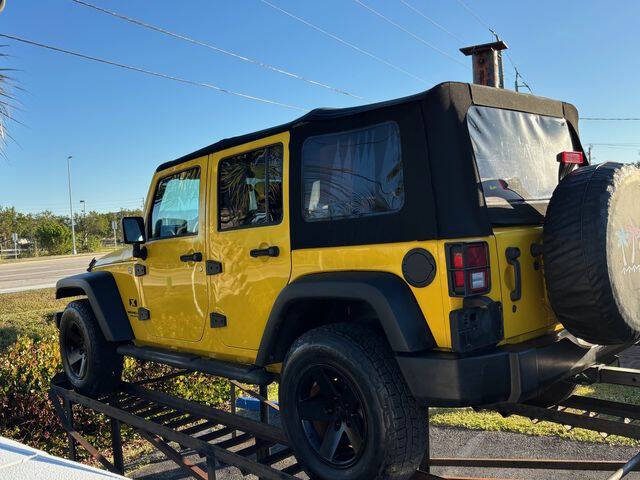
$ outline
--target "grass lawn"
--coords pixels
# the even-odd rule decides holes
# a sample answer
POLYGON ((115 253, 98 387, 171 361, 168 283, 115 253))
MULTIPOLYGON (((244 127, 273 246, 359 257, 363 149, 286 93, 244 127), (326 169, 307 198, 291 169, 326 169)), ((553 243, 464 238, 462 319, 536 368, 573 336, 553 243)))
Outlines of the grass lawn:
MULTIPOLYGON (((513 416, 505 418, 494 412, 476 412, 471 409, 457 409, 431 408, 431 421, 433 425, 458 427, 481 430, 506 431, 535 435, 553 435, 574 440, 630 445, 640 445, 640 442, 626 438, 611 436, 603 438, 599 433, 577 428, 569 430, 562 425, 546 422, 534 423, 525 417, 513 416)), ((45 289, 0 295, 0 355, 21 333, 37 339, 56 329, 52 316, 55 312, 63 309, 70 299, 54 300, 54 289, 45 289)), ((640 406, 640 388, 633 388, 602 384, 593 386, 579 387, 578 394, 631 403, 640 406)), ((277 399, 277 385, 269 388, 269 398, 277 399)))
MULTIPOLYGON (((638 446, 640 441, 624 437, 610 435, 605 438, 596 432, 579 428, 569 429, 562 425, 545 421, 534 423, 529 418, 513 415, 506 418, 493 411, 481 411, 477 412, 469 408, 458 409, 436 408, 430 408, 430 415, 431 425, 461 427, 475 430, 498 431, 506 431, 541 436, 555 436, 572 440, 595 442, 604 442, 615 445, 638 446)), ((636 388, 602 384, 598 384, 590 386, 581 386, 577 389, 576 394, 610 400, 632 403, 640 407, 640 388, 636 388)))
POLYGON ((55 331, 54 313, 63 309, 70 299, 55 300, 55 289, 51 289, 35 290, 0 295, 0 353, 15 341, 18 335, 26 335, 39 340, 48 333, 55 331))

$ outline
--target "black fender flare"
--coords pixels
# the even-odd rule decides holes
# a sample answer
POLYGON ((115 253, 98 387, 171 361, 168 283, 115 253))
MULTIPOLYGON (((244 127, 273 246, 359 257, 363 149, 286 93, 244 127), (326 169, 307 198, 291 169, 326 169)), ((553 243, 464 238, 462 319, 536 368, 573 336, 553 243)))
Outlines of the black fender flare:
POLYGON ((398 276, 389 272, 371 271, 343 271, 339 272, 316 273, 303 276, 286 286, 280 293, 273 306, 266 325, 256 359, 256 365, 262 366, 283 361, 289 346, 289 338, 282 333, 286 327, 287 310, 291 305, 302 300, 335 299, 364 301, 373 309, 393 351, 397 353, 406 354, 433 349, 436 344, 427 322, 409 286, 398 276))
POLYGON ((56 284, 56 299, 83 295, 87 297, 106 340, 114 342, 120 342, 133 340, 134 336, 126 311, 122 302, 116 282, 111 273, 106 271, 94 271, 62 278, 56 284))

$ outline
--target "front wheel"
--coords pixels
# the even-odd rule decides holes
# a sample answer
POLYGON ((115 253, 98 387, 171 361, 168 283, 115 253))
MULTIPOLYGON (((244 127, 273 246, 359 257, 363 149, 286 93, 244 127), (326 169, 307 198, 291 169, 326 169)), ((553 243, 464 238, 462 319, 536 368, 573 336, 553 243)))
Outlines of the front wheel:
POLYGON ((375 329, 359 325, 333 324, 310 331, 298 339, 291 348, 286 358, 279 389, 283 426, 297 458, 311 477, 324 480, 345 480, 406 479, 414 474, 425 452, 428 430, 426 409, 418 405, 405 382, 391 350, 381 333, 375 329))
POLYGON ((67 377, 74 388, 83 393, 91 395, 106 393, 114 389, 120 382, 123 365, 123 357, 116 352, 116 345, 107 341, 104 336, 93 311, 87 300, 77 300, 68 304, 63 313, 60 324, 59 340, 62 363, 67 377))

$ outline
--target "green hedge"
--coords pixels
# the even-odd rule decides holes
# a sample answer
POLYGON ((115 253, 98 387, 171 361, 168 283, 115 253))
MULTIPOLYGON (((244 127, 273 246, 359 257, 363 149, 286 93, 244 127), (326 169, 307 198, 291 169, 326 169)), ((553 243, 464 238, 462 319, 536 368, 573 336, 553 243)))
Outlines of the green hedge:
MULTIPOLYGON (((0 435, 12 438, 37 448, 59 455, 64 455, 66 447, 66 435, 54 412, 48 397, 48 391, 51 379, 56 373, 62 370, 58 346, 57 334, 50 332, 40 338, 22 335, 0 355, 0 435)), ((229 385, 227 381, 200 374, 192 374, 187 377, 179 377, 162 383, 157 386, 164 391, 189 399, 217 405, 229 399, 229 385)), ((108 425, 104 417, 77 407, 75 419, 78 428, 98 449, 108 449, 110 443, 108 425)), ((126 359, 123 377, 129 381, 156 377, 173 371, 168 367, 126 359)), ((124 439, 131 439, 133 435, 130 429, 123 429, 124 439)))

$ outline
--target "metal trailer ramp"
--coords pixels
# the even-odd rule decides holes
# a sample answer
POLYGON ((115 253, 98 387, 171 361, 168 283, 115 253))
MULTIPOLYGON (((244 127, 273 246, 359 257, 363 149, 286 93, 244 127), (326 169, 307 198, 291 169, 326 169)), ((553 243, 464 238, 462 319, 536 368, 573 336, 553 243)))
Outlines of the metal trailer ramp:
MULTIPOLYGON (((165 376, 136 383, 123 382, 118 390, 108 395, 94 398, 79 394, 72 389, 63 374, 56 375, 52 381, 49 395, 56 412, 69 436, 69 452, 71 459, 75 459, 77 443, 81 445, 108 470, 119 473, 124 471, 120 427, 123 423, 132 427, 146 440, 182 469, 186 475, 203 480, 216 478, 216 466, 223 464, 237 467, 243 475, 251 474, 261 479, 296 479, 304 476, 282 430, 277 426, 269 424, 269 408, 278 406, 266 400, 266 386, 261 386, 258 392, 253 392, 232 380, 232 409, 231 413, 177 397, 149 388, 154 384, 190 372, 182 370, 165 376), (113 462, 108 461, 74 428, 73 407, 76 403, 106 416, 110 420, 113 455, 113 462), (260 400, 260 422, 234 413, 236 386, 260 400), (204 460, 205 469, 188 458, 194 453, 204 460), (182 450, 175 449, 169 442, 177 443, 182 450)), ((516 414, 538 421, 551 421, 570 427, 579 427, 640 440, 640 406, 573 395, 556 407, 544 408, 523 404, 499 404, 486 407, 506 415, 516 414)), ((561 460, 534 458, 430 458, 428 447, 422 465, 411 480, 424 480, 441 478, 429 473, 431 467, 502 468, 615 472, 608 479, 621 479, 631 471, 640 471, 640 453, 627 462, 604 461, 595 459, 561 460)), ((591 368, 575 379, 584 383, 606 383, 631 386, 640 386, 640 371, 601 366, 591 368)))

